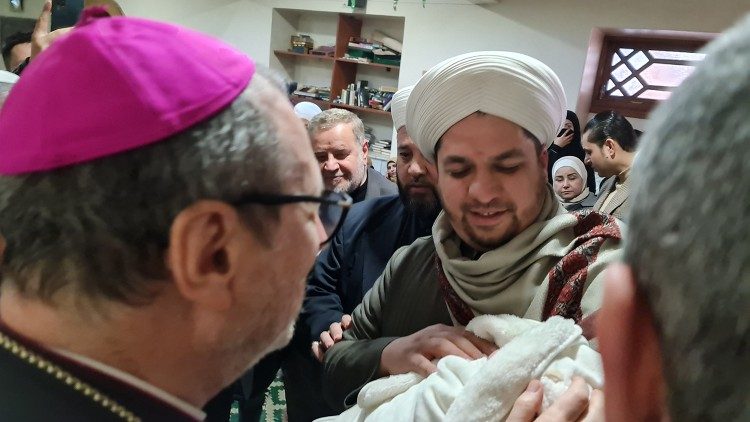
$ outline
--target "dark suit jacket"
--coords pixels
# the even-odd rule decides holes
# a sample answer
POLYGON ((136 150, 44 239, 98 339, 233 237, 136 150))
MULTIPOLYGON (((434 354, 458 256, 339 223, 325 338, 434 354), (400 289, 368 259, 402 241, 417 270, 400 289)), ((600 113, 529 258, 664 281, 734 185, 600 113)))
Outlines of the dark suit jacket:
POLYGON ((303 336, 302 341, 309 348, 310 342, 318 339, 321 332, 328 329, 331 323, 340 321, 342 315, 352 312, 380 275, 391 256, 399 247, 411 244, 416 239, 430 234, 432 225, 437 214, 426 218, 419 218, 406 209, 400 197, 396 195, 365 201, 353 207, 340 231, 334 238, 330 246, 319 255, 308 281, 306 296, 298 327, 298 335, 303 336))
POLYGON ((0 421, 120 421, 125 420, 110 409, 102 405, 101 400, 94 401, 92 393, 87 396, 83 393, 84 388, 75 389, 76 382, 66 383, 65 376, 58 378, 60 371, 64 371, 76 380, 85 384, 112 400, 143 421, 194 421, 197 420, 155 397, 107 374, 50 351, 15 333, 0 323, 0 399, 0 421), (28 357, 33 355, 36 361, 30 362, 28 357), (21 349, 27 353, 22 355, 21 349))
POLYGON ((380 173, 372 168, 368 168, 367 185, 365 199, 372 199, 384 196, 398 194, 398 189, 396 184, 387 179, 380 173))

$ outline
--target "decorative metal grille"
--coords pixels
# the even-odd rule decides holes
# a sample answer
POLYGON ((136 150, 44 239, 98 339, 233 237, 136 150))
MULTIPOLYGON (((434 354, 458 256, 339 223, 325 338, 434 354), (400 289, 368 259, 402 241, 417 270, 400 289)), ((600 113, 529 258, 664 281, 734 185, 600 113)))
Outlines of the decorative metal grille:
POLYGON ((673 89, 681 84, 693 71, 696 65, 705 58, 705 54, 685 51, 672 51, 651 49, 619 48, 614 50, 609 61, 610 65, 608 77, 600 90, 600 98, 663 100, 669 98, 673 89))

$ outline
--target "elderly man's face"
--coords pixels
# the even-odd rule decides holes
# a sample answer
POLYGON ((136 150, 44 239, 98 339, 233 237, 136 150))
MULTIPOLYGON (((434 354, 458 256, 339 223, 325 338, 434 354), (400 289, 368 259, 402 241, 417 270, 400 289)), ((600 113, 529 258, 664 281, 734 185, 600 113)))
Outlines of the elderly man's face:
POLYGON ((313 151, 317 159, 326 189, 350 193, 362 185, 366 179, 368 144, 359 145, 350 124, 339 124, 331 129, 318 132, 312 136, 313 151))
POLYGON ((453 125, 442 137, 442 142, 437 154, 438 186, 444 208, 454 229, 464 242, 478 251, 487 251, 502 245, 533 223, 541 212, 546 184, 547 153, 538 154, 535 142, 527 137, 519 126, 503 118, 476 113, 453 125))
POLYGON ((440 206, 436 190, 433 182, 436 172, 434 166, 426 160, 407 133, 405 127, 401 127, 397 133, 398 150, 397 167, 399 193, 413 211, 428 213, 432 213, 440 206))
POLYGON ((584 185, 583 180, 579 174, 572 167, 560 167, 554 175, 553 184, 553 188, 556 194, 568 202, 579 195, 583 192, 584 185))

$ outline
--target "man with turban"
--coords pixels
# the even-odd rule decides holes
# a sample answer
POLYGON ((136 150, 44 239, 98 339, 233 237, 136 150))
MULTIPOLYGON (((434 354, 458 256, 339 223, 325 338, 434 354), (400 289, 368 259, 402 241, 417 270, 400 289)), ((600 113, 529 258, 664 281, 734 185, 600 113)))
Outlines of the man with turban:
POLYGON ((351 328, 344 332, 343 340, 326 351, 324 392, 328 401, 340 407, 353 404, 359 388, 373 378, 409 372, 428 374, 436 370, 433 360, 448 355, 476 358, 493 351, 491 345, 467 333, 463 327, 477 314, 510 314, 541 321, 556 315, 582 322, 599 310, 603 269, 619 256, 620 228, 614 218, 594 212, 568 213, 556 199, 547 179, 547 148, 563 125, 567 104, 560 81, 549 67, 526 55, 504 52, 476 52, 453 57, 433 67, 418 81, 407 102, 407 130, 425 157, 436 164, 438 190, 444 210, 433 225, 432 237, 422 238, 396 252, 378 280, 353 313, 351 328))
POLYGON ((258 70, 251 59, 213 38, 179 27, 141 19, 110 18, 102 8, 87 9, 79 25, 32 61, 11 92, 0 115, 0 230, 6 241, 0 295, 0 420, 112 421, 203 421, 202 405, 265 354, 287 343, 303 298, 304 281, 322 242, 332 235, 351 199, 342 194, 321 194, 323 183, 304 130, 279 84, 258 70))

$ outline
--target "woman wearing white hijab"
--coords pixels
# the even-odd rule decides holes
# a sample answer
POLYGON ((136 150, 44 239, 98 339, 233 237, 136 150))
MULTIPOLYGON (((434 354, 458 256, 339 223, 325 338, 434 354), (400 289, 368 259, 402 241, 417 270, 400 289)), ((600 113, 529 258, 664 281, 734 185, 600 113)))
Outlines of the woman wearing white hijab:
POLYGON ((566 156, 557 160, 552 168, 553 182, 553 188, 557 197, 565 208, 569 211, 576 211, 593 207, 596 201, 596 195, 589 190, 586 184, 587 176, 586 168, 583 162, 575 156, 566 156))

